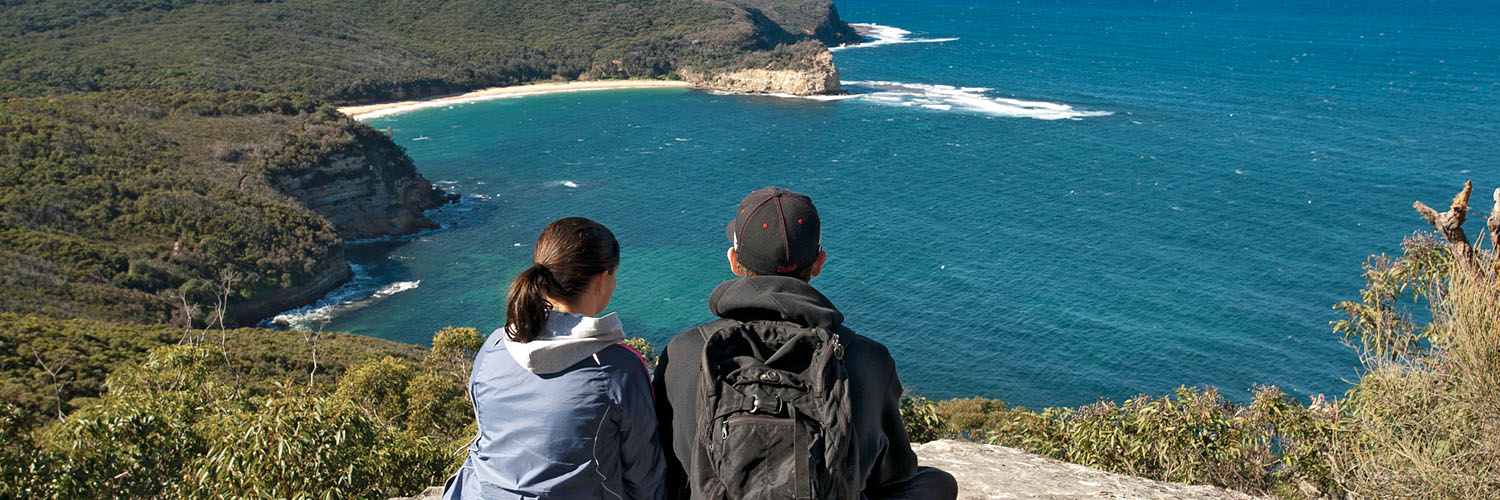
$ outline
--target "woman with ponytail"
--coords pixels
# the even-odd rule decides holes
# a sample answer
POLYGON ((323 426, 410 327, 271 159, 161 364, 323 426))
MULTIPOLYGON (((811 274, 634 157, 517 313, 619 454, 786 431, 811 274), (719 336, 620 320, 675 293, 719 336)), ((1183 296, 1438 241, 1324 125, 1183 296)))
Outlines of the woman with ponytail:
POLYGON ((479 428, 464 464, 445 486, 444 499, 500 499, 533 498, 606 499, 663 498, 665 465, 659 445, 649 375, 641 357, 623 344, 622 326, 614 313, 600 317, 615 289, 620 247, 608 229, 593 221, 577 217, 558 220, 545 228, 536 242, 532 265, 517 276, 508 291, 505 326, 492 334, 476 357, 468 386, 479 428))

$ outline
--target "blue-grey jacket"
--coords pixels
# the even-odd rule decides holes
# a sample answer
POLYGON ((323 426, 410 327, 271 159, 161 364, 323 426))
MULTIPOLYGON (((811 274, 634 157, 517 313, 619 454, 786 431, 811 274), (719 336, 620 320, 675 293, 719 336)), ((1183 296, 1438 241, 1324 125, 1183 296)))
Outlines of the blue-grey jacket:
POLYGON ((508 341, 503 330, 494 332, 477 355, 468 385, 479 429, 465 463, 446 483, 443 499, 656 499, 664 497, 664 460, 658 440, 651 385, 647 370, 638 353, 618 343, 625 337, 614 313, 601 318, 550 312, 546 333, 530 343, 508 341))

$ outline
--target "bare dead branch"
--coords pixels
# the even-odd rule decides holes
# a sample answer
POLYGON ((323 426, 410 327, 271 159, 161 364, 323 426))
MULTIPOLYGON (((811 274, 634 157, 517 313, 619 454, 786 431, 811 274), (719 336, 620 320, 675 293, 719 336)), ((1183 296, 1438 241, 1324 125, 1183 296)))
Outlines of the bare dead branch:
POLYGON ((309 374, 309 381, 308 385, 309 389, 313 387, 315 374, 318 368, 317 343, 322 335, 325 328, 329 322, 328 318, 321 321, 317 330, 306 330, 303 334, 309 345, 311 350, 312 364, 309 374))
POLYGON ((217 305, 214 312, 219 331, 221 335, 221 352, 228 368, 235 377, 234 393, 237 397, 241 384, 241 375, 233 364, 227 351, 227 328, 225 322, 229 297, 233 290, 235 285, 242 277, 239 273, 227 270, 221 273, 220 280, 218 284, 217 305))
POLYGON ((1448 211, 1440 214, 1420 201, 1414 202, 1413 206, 1427 221, 1433 228, 1443 235, 1461 270, 1471 277, 1478 279, 1488 279, 1487 273, 1479 269, 1475 260, 1474 249, 1462 227, 1468 213, 1468 203, 1472 190, 1472 181, 1466 181, 1463 190, 1454 197, 1448 211))
POLYGON ((49 376, 54 386, 54 397, 56 404, 57 417, 60 421, 65 419, 65 415, 63 411, 63 403, 61 399, 61 393, 67 381, 60 382, 58 377, 64 367, 68 364, 69 360, 64 360, 60 361, 56 368, 49 366, 45 360, 40 356, 40 351, 33 347, 28 345, 33 352, 34 356, 38 363, 49 376))

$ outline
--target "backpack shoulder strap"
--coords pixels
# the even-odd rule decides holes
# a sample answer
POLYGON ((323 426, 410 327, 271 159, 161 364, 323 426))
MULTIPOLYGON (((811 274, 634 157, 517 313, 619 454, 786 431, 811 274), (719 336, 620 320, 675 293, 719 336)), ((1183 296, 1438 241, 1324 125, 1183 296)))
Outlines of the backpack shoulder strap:
POLYGON ((732 319, 722 318, 702 325, 697 328, 702 340, 706 342, 712 333, 723 328, 743 323, 732 319))

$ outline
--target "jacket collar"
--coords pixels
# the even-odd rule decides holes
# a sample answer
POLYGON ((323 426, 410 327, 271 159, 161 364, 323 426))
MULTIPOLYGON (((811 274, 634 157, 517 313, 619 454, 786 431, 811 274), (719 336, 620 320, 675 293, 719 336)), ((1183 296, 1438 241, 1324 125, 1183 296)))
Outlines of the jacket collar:
POLYGON ((766 320, 791 322, 807 327, 835 328, 842 324, 843 316, 829 300, 808 283, 796 278, 777 276, 762 276, 732 279, 716 286, 709 299, 709 306, 712 312, 719 317, 744 321, 766 320))
MULTIPOLYGON (((511 341, 508 337, 502 337, 506 350, 519 365, 535 374, 548 374, 562 371, 606 348, 624 340, 622 325, 615 312, 596 318, 576 314, 548 311, 548 320, 545 332, 536 339, 524 343, 511 341)), ((503 329, 496 332, 504 335, 503 329)))

